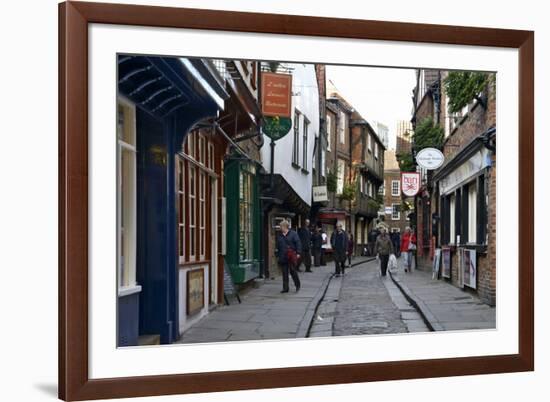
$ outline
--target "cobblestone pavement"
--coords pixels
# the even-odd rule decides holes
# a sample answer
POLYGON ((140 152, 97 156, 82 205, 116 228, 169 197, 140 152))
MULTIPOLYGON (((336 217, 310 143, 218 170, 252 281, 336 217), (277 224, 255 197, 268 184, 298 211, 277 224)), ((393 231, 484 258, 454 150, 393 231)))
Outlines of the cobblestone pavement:
POLYGON ((399 307, 395 305, 384 282, 392 280, 388 276, 384 278, 379 277, 378 261, 372 261, 347 270, 344 277, 334 279, 342 282, 335 313, 335 318, 333 326, 333 335, 353 335, 401 333, 408 332, 408 328, 402 318, 402 313, 399 307))

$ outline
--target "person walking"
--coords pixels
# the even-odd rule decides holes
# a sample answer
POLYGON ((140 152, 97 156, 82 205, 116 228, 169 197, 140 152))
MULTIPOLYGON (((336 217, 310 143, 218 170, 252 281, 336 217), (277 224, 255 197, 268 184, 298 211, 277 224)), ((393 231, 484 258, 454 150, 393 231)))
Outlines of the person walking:
POLYGON ((374 249, 375 253, 379 256, 380 264, 381 276, 385 277, 387 273, 387 269, 389 257, 394 251, 392 242, 389 236, 385 227, 380 227, 380 234, 376 240, 374 249))
POLYGON ((345 266, 346 256, 348 245, 348 237, 345 231, 344 231, 341 223, 337 223, 336 231, 332 233, 331 242, 335 264, 335 273, 337 277, 345 274, 345 266))
POLYGON ((298 229, 298 235, 300 239, 302 247, 302 252, 297 269, 298 272, 301 272, 300 267, 303 261, 305 268, 305 272, 311 272, 311 239, 310 220, 305 218, 304 225, 298 229))
POLYGON ((323 240, 320 231, 320 227, 316 226, 313 233, 312 234, 311 239, 312 249, 314 264, 315 267, 319 267, 321 264, 321 260, 322 242, 323 240))
POLYGON ((400 251, 403 258, 403 264, 405 272, 411 272, 412 263, 412 259, 414 254, 414 250, 416 250, 416 244, 417 242, 416 235, 412 232, 410 227, 406 227, 405 231, 401 239, 401 244, 400 251))
POLYGON ((322 240, 321 253, 320 257, 321 259, 321 266, 326 266, 326 252, 329 247, 328 236, 325 231, 321 228, 321 236, 322 240))
POLYGON ((350 233, 348 241, 347 250, 348 267, 351 267, 351 263, 354 250, 354 238, 352 233, 350 233))
POLYGON ((289 273, 292 278, 297 292, 300 288, 300 280, 296 268, 302 249, 301 243, 297 233, 289 230, 289 223, 287 220, 283 220, 280 224, 281 230, 277 237, 276 244, 276 254, 278 259, 278 263, 282 271, 283 277, 283 288, 281 293, 285 293, 289 292, 289 273))
POLYGON ((375 243, 378 236, 380 234, 378 230, 377 230, 374 226, 370 232, 369 231, 368 238, 368 254, 369 256, 373 256, 375 255, 374 248, 375 243))
POLYGON ((400 247, 401 243, 400 234, 398 230, 396 229, 394 229, 391 234, 390 237, 391 238, 395 253, 396 257, 398 258, 400 255, 400 247))

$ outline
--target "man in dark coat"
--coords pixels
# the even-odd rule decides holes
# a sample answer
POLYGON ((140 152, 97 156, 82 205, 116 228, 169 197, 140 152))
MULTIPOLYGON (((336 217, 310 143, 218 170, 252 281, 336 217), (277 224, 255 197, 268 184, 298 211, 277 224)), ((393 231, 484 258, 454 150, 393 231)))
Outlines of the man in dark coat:
POLYGON ((293 254, 298 261, 302 252, 301 242, 297 233, 289 230, 289 221, 284 220, 280 223, 281 231, 277 236, 276 243, 276 253, 283 276, 283 289, 280 293, 285 293, 289 292, 289 273, 292 278, 297 292, 300 288, 300 280, 296 268, 295 263, 289 259, 289 254, 293 254), (289 253, 289 249, 293 251, 289 253))
POLYGON ((394 229, 391 234, 390 236, 393 246, 393 247, 396 257, 399 257, 400 255, 400 251, 399 253, 401 241, 400 234, 396 229, 394 229))
POLYGON ((305 268, 305 272, 311 272, 311 238, 310 223, 309 219, 305 219, 304 226, 298 229, 298 235, 300 239, 302 247, 302 252, 301 257, 297 269, 300 273, 300 267, 303 261, 305 268))
POLYGON ((374 256, 375 254, 374 249, 375 243, 377 238, 380 233, 377 229, 373 227, 373 229, 369 232, 368 237, 368 248, 369 256, 374 256))
POLYGON ((348 244, 348 237, 346 233, 343 229, 341 223, 338 223, 336 229, 333 233, 331 237, 331 244, 332 246, 335 264, 335 273, 338 278, 341 274, 345 274, 345 264, 347 252, 348 244))
POLYGON ((322 238, 321 232, 320 231, 320 227, 316 226, 313 233, 311 237, 312 250, 314 262, 314 267, 319 267, 321 264, 322 238))

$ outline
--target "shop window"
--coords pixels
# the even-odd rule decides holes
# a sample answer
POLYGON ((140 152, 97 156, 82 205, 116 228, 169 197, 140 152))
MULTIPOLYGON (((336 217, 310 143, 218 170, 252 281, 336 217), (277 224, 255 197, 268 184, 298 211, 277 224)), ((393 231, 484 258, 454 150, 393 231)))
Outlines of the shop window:
POLYGON ((131 103, 120 98, 117 107, 118 114, 117 129, 117 152, 119 169, 118 174, 118 195, 117 199, 118 219, 118 284, 119 288, 131 287, 136 285, 136 141, 135 108, 131 103))
POLYGON ((476 181, 468 186, 468 242, 475 244, 477 240, 477 194, 476 181))
POLYGON ((189 261, 195 261, 197 253, 197 243, 196 220, 196 184, 197 186, 196 170, 195 166, 188 162, 189 190, 189 196, 188 201, 189 205, 188 209, 189 233, 189 261))
POLYGON ((455 195, 451 195, 449 198, 449 237, 448 242, 452 244, 454 244, 456 239, 456 224, 455 220, 456 208, 456 199, 455 195))
POLYGON ((185 192, 185 161, 180 155, 176 159, 176 178, 177 200, 177 211, 178 233, 178 254, 180 263, 185 263, 185 205, 186 201, 185 192))
POLYGON ((199 251, 200 259, 204 261, 205 257, 206 225, 206 216, 205 218, 206 211, 205 207, 206 191, 206 185, 207 179, 206 174, 202 169, 199 172, 199 251))
POLYGON ((239 226, 239 262, 251 260, 254 258, 253 250, 254 242, 254 233, 253 229, 254 217, 254 189, 253 187, 255 171, 252 166, 248 167, 243 165, 240 172, 239 183, 239 215, 240 219, 239 226))

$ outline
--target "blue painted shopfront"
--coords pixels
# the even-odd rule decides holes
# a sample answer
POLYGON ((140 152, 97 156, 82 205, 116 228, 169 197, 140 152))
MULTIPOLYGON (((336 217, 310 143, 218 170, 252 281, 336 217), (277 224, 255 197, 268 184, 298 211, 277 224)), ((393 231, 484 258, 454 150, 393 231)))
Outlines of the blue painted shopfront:
POLYGON ((119 346, 138 345, 138 335, 160 335, 160 343, 171 343, 178 339, 178 304, 176 208, 175 191, 175 156, 188 132, 199 122, 217 116, 227 95, 219 78, 209 62, 199 59, 167 58, 119 55, 118 60, 118 94, 135 104, 137 213, 136 278, 142 290, 137 294, 119 297, 118 326, 119 346))

